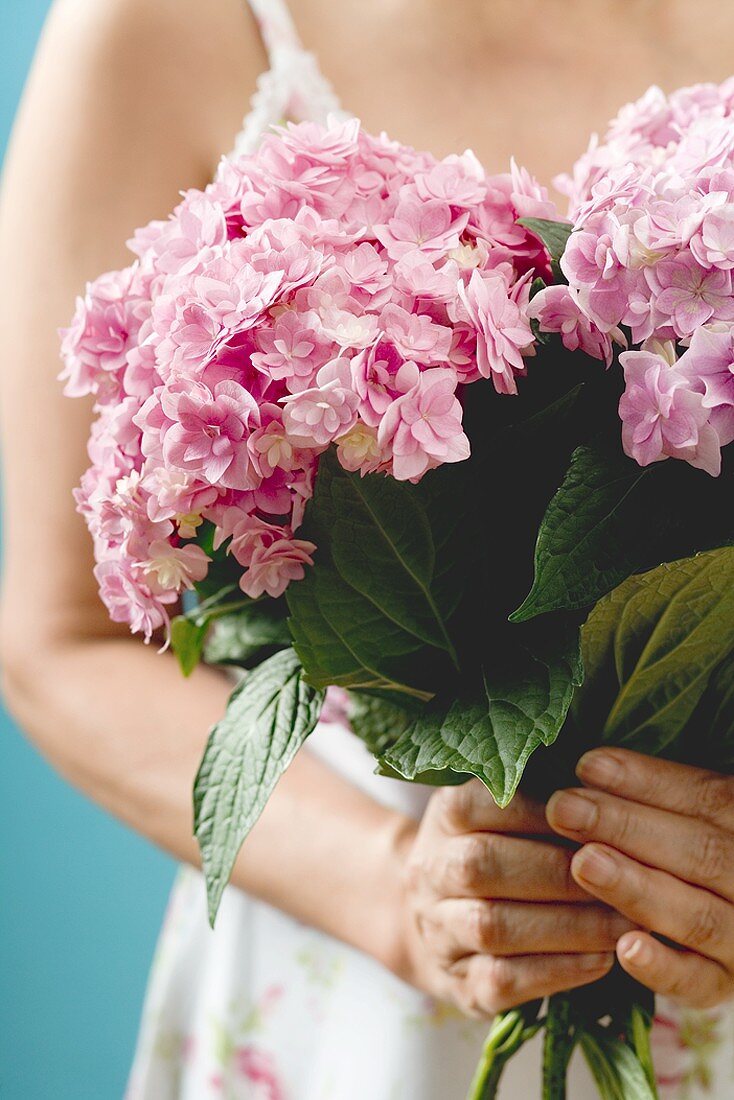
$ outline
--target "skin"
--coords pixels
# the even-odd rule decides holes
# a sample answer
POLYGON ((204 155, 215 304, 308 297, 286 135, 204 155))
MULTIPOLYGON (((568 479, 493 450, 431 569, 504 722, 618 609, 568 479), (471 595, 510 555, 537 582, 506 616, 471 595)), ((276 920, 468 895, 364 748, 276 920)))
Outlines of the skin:
POLYGON ((572 877, 584 890, 628 916, 639 928, 621 935, 615 951, 623 969, 652 989, 686 1005, 704 1008, 720 1004, 734 995, 734 778, 654 759, 617 749, 591 751, 580 760, 576 773, 586 787, 554 793, 547 806, 547 820, 556 832, 582 845, 571 860, 572 877), (680 950, 662 943, 649 933, 656 932, 680 946, 680 950))
MULTIPOLYGON (((69 497, 83 470, 91 407, 61 397, 56 328, 69 322, 75 294, 101 271, 129 262, 123 243, 135 227, 169 212, 180 189, 205 185, 222 151, 229 149, 265 58, 259 36, 239 0, 104 0, 58 0, 40 45, 6 162, 0 211, 0 419, 4 464, 4 570, 0 621, 3 691, 9 706, 47 759, 91 798, 182 860, 197 863, 191 820, 191 784, 209 727, 223 711, 231 686, 217 670, 201 669, 184 682, 170 654, 160 655, 109 621, 95 591, 90 539, 69 497)), ((472 1014, 486 1015, 513 1003, 591 981, 610 969, 616 949, 624 965, 652 986, 684 965, 692 980, 669 991, 693 1004, 703 982, 709 1004, 730 995, 730 964, 716 953, 732 925, 734 885, 721 886, 724 865, 732 866, 731 829, 709 813, 724 780, 627 757, 625 785, 602 792, 584 775, 588 797, 610 798, 627 821, 624 832, 572 837, 584 846, 577 855, 560 845, 541 808, 522 800, 499 812, 478 782, 435 794, 420 824, 380 806, 304 751, 287 772, 237 861, 234 884, 375 957, 406 980, 472 1014), (615 893, 581 879, 581 868, 600 842, 616 853, 621 869, 615 893), (657 907, 634 913, 623 887, 633 872, 653 885, 657 907), (667 934, 667 914, 675 910, 688 954, 677 956, 636 927, 667 934), (693 842, 721 856, 692 866, 664 862, 693 842), (655 851, 632 843, 653 810, 658 813, 655 851), (666 775, 667 801, 646 805, 640 791, 657 791, 666 775), (712 907, 714 925, 697 925, 703 897, 712 907), (709 940, 690 944, 690 929, 708 928, 709 940), (646 946, 656 957, 641 974, 646 946)), ((306 43, 317 46, 344 102, 361 114, 367 126, 442 153, 471 144, 489 167, 505 166, 512 151, 546 179, 579 152, 581 136, 602 125, 615 107, 661 75, 660 56, 678 60, 668 85, 727 74, 719 15, 704 66, 701 6, 686 25, 681 4, 669 4, 662 31, 668 49, 652 48, 650 4, 640 3, 634 59, 610 68, 597 98, 576 94, 588 81, 589 57, 560 58, 574 15, 584 19, 585 4, 553 0, 553 18, 540 23, 541 0, 485 5, 467 0, 465 19, 428 0, 372 5, 300 0, 297 11, 306 43), (522 60, 510 46, 519 17, 525 18, 522 60), (437 74, 447 97, 435 96, 437 74)), ((620 49, 619 4, 599 3, 595 39, 620 49)))

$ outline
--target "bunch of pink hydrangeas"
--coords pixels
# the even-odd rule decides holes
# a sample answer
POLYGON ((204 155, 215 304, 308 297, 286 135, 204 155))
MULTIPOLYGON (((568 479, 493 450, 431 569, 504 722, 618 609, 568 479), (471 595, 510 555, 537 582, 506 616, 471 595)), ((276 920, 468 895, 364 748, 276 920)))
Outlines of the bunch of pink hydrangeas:
POLYGON ((462 428, 461 388, 480 378, 491 379, 498 392, 512 394, 534 342, 527 309, 533 276, 547 274, 548 257, 536 238, 516 222, 519 216, 555 217, 548 195, 521 171, 489 178, 471 153, 438 159, 365 132, 353 121, 326 126, 294 124, 267 136, 256 155, 222 162, 215 180, 203 191, 189 191, 169 219, 139 230, 129 245, 138 258, 131 266, 90 283, 63 338, 65 392, 73 396, 94 395, 96 416, 89 445, 91 464, 77 493, 78 506, 93 533, 100 593, 113 618, 149 636, 168 621, 167 608, 207 573, 209 559, 194 539, 203 520, 215 526, 214 547, 225 544, 242 569, 241 587, 249 596, 280 596, 290 581, 302 577, 315 547, 297 535, 322 452, 333 443, 345 469, 415 481, 433 467, 467 458, 470 444, 462 428))
POLYGON ((569 196, 574 229, 560 264, 569 286, 548 288, 533 300, 532 311, 542 330, 560 332, 564 344, 610 362, 613 341, 634 346, 620 356, 627 385, 620 406, 625 451, 643 466, 673 456, 716 475, 721 469, 721 448, 734 438, 734 79, 720 85, 700 85, 666 96, 657 87, 619 113, 601 144, 595 139, 570 176, 556 182, 569 196))

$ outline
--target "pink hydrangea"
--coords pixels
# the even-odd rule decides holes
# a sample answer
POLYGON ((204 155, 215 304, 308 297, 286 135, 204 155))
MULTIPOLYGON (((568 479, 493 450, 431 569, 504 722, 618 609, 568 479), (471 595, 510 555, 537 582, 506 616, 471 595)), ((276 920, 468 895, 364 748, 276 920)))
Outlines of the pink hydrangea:
POLYGON ((607 367, 611 365, 613 354, 612 335, 619 343, 624 344, 624 337, 620 330, 612 330, 612 334, 603 332, 584 314, 573 291, 568 286, 558 285, 542 289, 531 301, 528 311, 530 318, 537 320, 543 331, 560 333, 563 344, 569 351, 581 350, 591 357, 604 360, 607 367))
POLYGON ((692 255, 682 252, 676 258, 663 260, 646 269, 646 276, 655 297, 655 308, 663 318, 668 319, 673 330, 679 338, 688 337, 714 317, 729 320, 734 314, 731 276, 728 270, 707 269, 700 266, 692 255))
MULTIPOLYGON (((266 135, 255 155, 224 161, 208 188, 187 191, 169 218, 138 230, 129 243, 136 262, 90 283, 63 338, 64 378, 69 395, 94 394, 97 406, 89 446, 90 464, 75 498, 93 536, 100 592, 113 617, 150 636, 168 625, 168 612, 184 591, 204 579, 210 561, 199 545, 203 532, 241 568, 240 586, 250 597, 279 595, 310 566, 315 546, 297 536, 323 451, 331 445, 345 470, 415 481, 435 466, 469 456, 460 397, 466 386, 485 377, 502 393, 513 393, 533 344, 528 311, 530 282, 535 275, 549 276, 549 257, 534 234, 517 223, 520 216, 554 217, 546 192, 516 166, 506 175, 489 177, 471 153, 439 159, 365 132, 353 121, 287 126, 266 135)), ((712 223, 700 240, 707 249, 721 242, 712 223)))
POLYGON ((109 389, 117 396, 117 381, 148 309, 144 297, 139 297, 134 268, 128 268, 122 271, 105 274, 88 286, 84 297, 78 299, 74 318, 70 327, 62 332, 62 354, 65 366, 60 376, 65 382, 65 394, 74 397, 96 392, 101 399, 109 389))
POLYGON ((380 446, 392 450, 392 472, 397 480, 417 480, 429 469, 445 462, 455 462, 468 458, 470 453, 469 442, 461 427, 461 406, 456 396, 458 378, 451 369, 435 368, 421 372, 415 364, 407 363, 400 369, 405 378, 398 377, 399 387, 410 385, 406 392, 392 402, 380 423, 377 439, 380 446))
POLYGON ((256 402, 245 388, 235 381, 220 381, 210 389, 202 382, 191 382, 183 389, 163 389, 160 396, 162 410, 170 423, 164 429, 162 439, 162 456, 167 466, 194 473, 201 481, 226 488, 243 490, 254 487, 256 477, 247 447, 247 436, 251 428, 259 425, 259 410, 256 402))
POLYGON ((350 363, 347 358, 339 358, 327 364, 317 372, 313 386, 296 394, 289 395, 281 399, 284 406, 283 420, 286 431, 297 444, 304 447, 323 448, 352 427, 356 420, 359 397, 353 390, 350 363))
POLYGON ((476 358, 478 371, 483 377, 492 379, 499 393, 517 393, 515 376, 524 373, 523 354, 534 344, 527 311, 527 286, 524 298, 518 302, 502 276, 493 272, 485 276, 475 269, 466 286, 460 287, 460 297, 469 319, 477 332, 476 358))
POLYGON ((694 333, 689 346, 678 362, 678 366, 688 379, 692 387, 702 394, 702 405, 709 410, 709 422, 715 428, 723 446, 734 441, 734 326, 722 324, 703 328, 694 333))
POLYGON ((734 82, 681 89, 668 97, 656 87, 618 113, 602 142, 595 138, 571 174, 556 182, 569 195, 573 229, 560 263, 569 291, 554 286, 541 292, 530 308, 542 331, 560 332, 566 347, 583 346, 588 353, 609 363, 611 344, 598 333, 618 340, 620 327, 633 347, 623 358, 627 387, 622 403, 624 448, 643 464, 664 457, 681 458, 714 474, 720 467, 719 447, 734 440, 734 410, 731 403, 730 336, 734 315, 734 82), (670 341, 677 342, 677 364, 653 350, 670 341))
POLYGON ((624 370, 626 388, 618 406, 622 424, 622 438, 625 452, 643 466, 671 457, 683 459, 715 476, 721 471, 720 438, 709 422, 709 412, 704 405, 702 395, 694 390, 685 374, 670 356, 656 351, 627 351, 619 357, 624 370))

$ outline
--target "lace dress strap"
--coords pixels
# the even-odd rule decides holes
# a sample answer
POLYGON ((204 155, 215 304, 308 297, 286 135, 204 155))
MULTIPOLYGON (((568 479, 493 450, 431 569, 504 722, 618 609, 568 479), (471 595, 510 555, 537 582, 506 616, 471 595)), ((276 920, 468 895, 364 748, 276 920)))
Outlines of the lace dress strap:
POLYGON ((297 121, 310 120, 324 123, 329 115, 345 118, 349 116, 342 109, 330 83, 321 71, 314 55, 304 48, 285 0, 247 0, 259 26, 269 61, 269 69, 260 75, 249 109, 235 143, 232 156, 254 152, 268 127, 288 120, 297 121))

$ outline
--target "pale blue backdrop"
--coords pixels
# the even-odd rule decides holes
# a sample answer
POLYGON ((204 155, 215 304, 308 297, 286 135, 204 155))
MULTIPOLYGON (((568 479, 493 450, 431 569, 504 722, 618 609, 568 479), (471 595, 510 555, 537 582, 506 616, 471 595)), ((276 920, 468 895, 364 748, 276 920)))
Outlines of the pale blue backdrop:
MULTIPOLYGON (((22 737, 4 711, 0 711, 0 1097, 4 1100, 121 1100, 146 976, 173 869, 171 861, 86 802, 53 773, 22 737)), ((22 87, 47 8, 48 0, 0 0, 0 149, 4 150, 22 87)))

